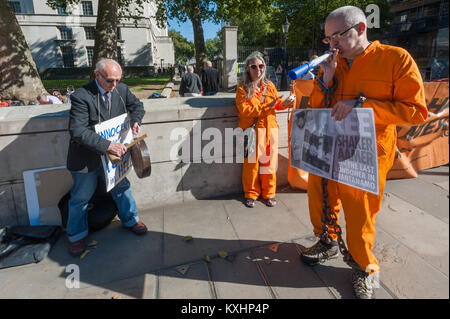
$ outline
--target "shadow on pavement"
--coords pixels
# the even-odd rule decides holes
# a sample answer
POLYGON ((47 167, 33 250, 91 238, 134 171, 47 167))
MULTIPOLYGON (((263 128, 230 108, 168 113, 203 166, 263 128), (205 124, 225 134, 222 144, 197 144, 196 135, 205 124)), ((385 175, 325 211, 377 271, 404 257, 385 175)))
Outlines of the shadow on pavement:
MULTIPOLYGON (((284 288, 322 288, 326 292, 328 286, 333 286, 333 277, 340 278, 338 282, 350 281, 350 269, 346 269, 324 266, 309 267, 300 262, 299 253, 304 247, 295 243, 283 243, 254 240, 228 240, 208 238, 194 238, 187 243, 181 235, 152 231, 142 236, 137 236, 122 228, 120 221, 114 221, 107 228, 89 235, 87 239, 87 244, 95 240, 97 244, 92 247, 88 247, 89 253, 82 259, 70 256, 68 250, 67 240, 63 234, 47 258, 63 267, 74 264, 80 267, 80 288, 97 286, 136 298, 143 298, 146 287, 146 274, 152 275, 208 282, 214 287, 214 283, 230 283, 254 286, 266 286, 284 288), (318 276, 316 268, 329 277, 330 282, 326 282, 318 276), (218 254, 220 250, 228 253, 227 258, 221 258, 218 254), (205 261, 205 255, 210 256, 210 262, 205 261)), ((336 288, 341 296, 351 298, 351 286, 337 284, 336 288)), ((71 273, 63 271, 59 276, 65 279, 71 273)), ((325 293, 326 298, 332 298, 332 294, 325 293)), ((85 298, 82 294, 74 298, 85 298)))

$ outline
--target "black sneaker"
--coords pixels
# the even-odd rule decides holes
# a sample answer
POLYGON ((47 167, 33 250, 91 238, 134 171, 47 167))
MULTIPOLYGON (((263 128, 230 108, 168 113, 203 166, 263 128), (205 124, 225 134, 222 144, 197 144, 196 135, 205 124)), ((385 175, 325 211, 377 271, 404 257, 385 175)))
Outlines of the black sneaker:
POLYGON ((339 255, 338 244, 334 241, 330 244, 323 243, 320 239, 318 242, 311 247, 304 250, 301 256, 302 261, 311 266, 318 264, 321 264, 330 259, 336 259, 339 255))
POLYGON ((354 269, 352 275, 352 282, 353 290, 354 294, 357 299, 375 299, 375 295, 373 287, 373 285, 370 280, 370 275, 366 272, 362 270, 356 269, 354 269))

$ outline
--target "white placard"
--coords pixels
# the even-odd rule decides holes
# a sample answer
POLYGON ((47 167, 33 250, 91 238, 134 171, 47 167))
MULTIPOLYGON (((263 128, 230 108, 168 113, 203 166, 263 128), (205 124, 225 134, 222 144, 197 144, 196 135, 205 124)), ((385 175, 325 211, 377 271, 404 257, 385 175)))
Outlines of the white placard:
MULTIPOLYGON (((132 131, 129 125, 128 115, 125 113, 116 117, 101 123, 95 125, 95 130, 97 134, 110 141, 116 143, 128 144, 132 142, 133 138, 132 131)), ((121 160, 118 165, 113 165, 109 160, 106 154, 101 157, 104 170, 106 186, 106 191, 108 192, 124 178, 130 171, 132 167, 132 164, 130 152, 126 152, 121 158, 121 160)))

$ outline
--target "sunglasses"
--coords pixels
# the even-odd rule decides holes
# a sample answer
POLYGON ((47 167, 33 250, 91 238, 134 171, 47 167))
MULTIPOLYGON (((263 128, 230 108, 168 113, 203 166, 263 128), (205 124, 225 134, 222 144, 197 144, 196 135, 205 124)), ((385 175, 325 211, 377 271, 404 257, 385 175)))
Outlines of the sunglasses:
POLYGON ((326 44, 330 44, 333 40, 338 40, 349 31, 359 25, 360 24, 356 24, 354 25, 342 32, 335 34, 330 37, 325 37, 327 38, 322 39, 322 42, 326 44))
POLYGON ((259 67, 260 70, 264 70, 265 66, 266 65, 262 64, 257 65, 253 64, 254 65, 250 65, 250 68, 254 70, 255 70, 259 67))
POLYGON ((113 79, 109 79, 104 76, 100 71, 99 73, 108 84, 111 84, 115 82, 120 83, 121 80, 119 79, 117 80, 113 79))

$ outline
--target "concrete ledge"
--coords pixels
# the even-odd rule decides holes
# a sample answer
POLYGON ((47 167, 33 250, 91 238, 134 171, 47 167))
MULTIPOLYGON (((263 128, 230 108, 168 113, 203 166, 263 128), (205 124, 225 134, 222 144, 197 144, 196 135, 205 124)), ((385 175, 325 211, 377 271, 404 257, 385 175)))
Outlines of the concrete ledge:
POLYGON ((161 96, 163 96, 167 98, 169 98, 172 92, 174 85, 174 83, 173 82, 169 82, 165 87, 161 93, 161 96))
MULTIPOLYGON (((242 164, 236 162, 235 154, 226 154, 224 147, 225 128, 237 128, 238 120, 235 105, 235 94, 221 94, 220 96, 161 99, 148 99, 143 101, 146 112, 142 124, 142 134, 148 133, 146 141, 152 160, 152 176, 140 180, 132 171, 129 175, 136 201, 140 209, 155 207, 197 199, 202 199, 242 192, 241 177, 242 164), (219 133, 223 140, 216 142, 223 147, 222 152, 205 161, 204 154, 191 154, 187 163, 171 160, 171 153, 177 153, 178 148, 185 146, 192 150, 193 143, 198 143, 202 150, 215 139, 203 133, 208 129, 219 133), (187 133, 183 142, 177 132, 187 133)), ((68 124, 70 104, 0 108, 0 226, 11 225, 24 225, 28 222, 23 176, 25 170, 65 166, 69 141, 68 124)), ((279 152, 278 185, 287 184, 287 111, 277 112, 277 119, 280 127, 279 136, 279 152)), ((54 199, 56 203, 60 200, 54 199)))

